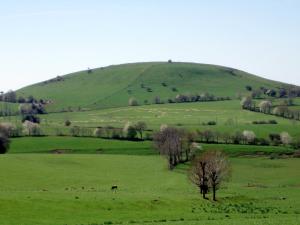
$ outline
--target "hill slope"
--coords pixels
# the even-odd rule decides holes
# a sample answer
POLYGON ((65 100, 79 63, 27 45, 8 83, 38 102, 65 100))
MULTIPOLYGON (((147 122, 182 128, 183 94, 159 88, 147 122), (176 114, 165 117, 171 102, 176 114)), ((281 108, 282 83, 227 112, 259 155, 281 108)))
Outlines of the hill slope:
POLYGON ((160 96, 161 99, 173 98, 178 94, 194 94, 207 92, 219 97, 235 97, 237 93, 246 93, 245 85, 249 85, 255 88, 263 87, 270 88, 277 88, 283 86, 284 84, 255 76, 239 70, 214 65, 187 63, 178 63, 152 62, 150 63, 139 63, 118 65, 95 69, 90 73, 83 71, 71 74, 40 83, 29 86, 19 90, 17 95, 27 96, 32 95, 39 98, 52 100, 53 103, 48 106, 48 111, 59 111, 63 109, 71 108, 75 110, 79 107, 83 109, 106 108, 127 106, 129 97, 135 97, 142 105, 145 101, 152 102, 155 96, 160 96))

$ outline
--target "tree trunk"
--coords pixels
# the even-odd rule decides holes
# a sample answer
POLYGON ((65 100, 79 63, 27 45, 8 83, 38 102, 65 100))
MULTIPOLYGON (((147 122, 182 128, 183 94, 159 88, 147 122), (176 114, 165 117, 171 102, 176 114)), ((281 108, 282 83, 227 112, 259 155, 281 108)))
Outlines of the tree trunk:
POLYGON ((213 200, 216 201, 216 187, 217 186, 213 185, 213 200))
POLYGON ((203 199, 207 199, 205 195, 206 195, 205 190, 202 190, 202 193, 203 199))
POLYGON ((190 151, 186 150, 186 159, 185 159, 187 163, 189 160, 189 152, 190 151))
POLYGON ((172 169, 173 166, 173 162, 171 161, 173 161, 171 156, 169 156, 169 169, 172 170, 173 168, 172 169))

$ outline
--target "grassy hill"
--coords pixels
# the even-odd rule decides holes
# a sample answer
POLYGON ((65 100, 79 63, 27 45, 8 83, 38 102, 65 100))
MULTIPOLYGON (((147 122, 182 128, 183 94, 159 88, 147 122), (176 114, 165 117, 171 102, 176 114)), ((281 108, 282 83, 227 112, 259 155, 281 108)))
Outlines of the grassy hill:
POLYGON ((38 98, 53 100, 48 107, 48 111, 58 111, 71 108, 74 110, 83 109, 96 109, 118 107, 128 105, 128 99, 132 97, 136 98, 140 104, 144 104, 145 101, 152 102, 154 97, 158 96, 163 100, 169 98, 173 98, 178 94, 199 94, 207 92, 219 97, 235 97, 237 93, 243 93, 247 92, 244 86, 249 85, 255 88, 263 87, 270 88, 277 88, 283 86, 283 83, 267 80, 236 69, 219 66, 203 64, 185 63, 149 62, 151 63, 139 63, 118 65, 95 69, 91 72, 83 71, 56 78, 26 87, 18 91, 18 95, 27 96, 32 95, 38 98))

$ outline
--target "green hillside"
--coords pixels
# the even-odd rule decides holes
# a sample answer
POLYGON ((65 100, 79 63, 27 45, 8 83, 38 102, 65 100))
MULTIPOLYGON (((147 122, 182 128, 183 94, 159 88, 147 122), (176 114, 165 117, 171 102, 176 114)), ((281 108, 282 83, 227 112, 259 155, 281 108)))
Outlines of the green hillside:
POLYGON ((132 97, 136 98, 140 104, 144 104, 145 101, 151 103, 157 95, 163 100, 170 98, 174 98, 177 94, 199 94, 207 92, 219 97, 235 97, 237 93, 243 93, 247 92, 244 86, 249 85, 255 88, 263 87, 270 88, 277 88, 283 86, 284 84, 255 76, 239 70, 214 65, 187 63, 182 63, 152 62, 150 63, 139 63, 118 65, 95 69, 90 73, 83 71, 56 78, 51 80, 32 85, 19 90, 17 95, 26 96, 33 95, 33 97, 51 100, 52 103, 48 105, 48 111, 59 111, 70 108, 73 110, 84 109, 107 108, 124 106, 128 105, 128 99, 132 97))

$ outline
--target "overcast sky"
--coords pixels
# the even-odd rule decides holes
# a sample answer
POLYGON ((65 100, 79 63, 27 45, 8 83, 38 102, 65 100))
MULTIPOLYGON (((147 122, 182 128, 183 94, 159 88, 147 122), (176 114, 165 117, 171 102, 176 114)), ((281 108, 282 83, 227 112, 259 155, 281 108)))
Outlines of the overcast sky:
POLYGON ((116 0, 112 1, 90 0, 30 0, 19 1, 11 0, 0 2, 0 75, 1 79, 0 90, 17 89, 30 84, 75 71, 82 70, 88 67, 98 67, 114 64, 145 61, 165 61, 169 59, 176 61, 188 61, 223 65, 241 69, 268 78, 300 85, 300 1, 296 0, 194 0, 154 0, 150 1, 132 0, 116 0))

